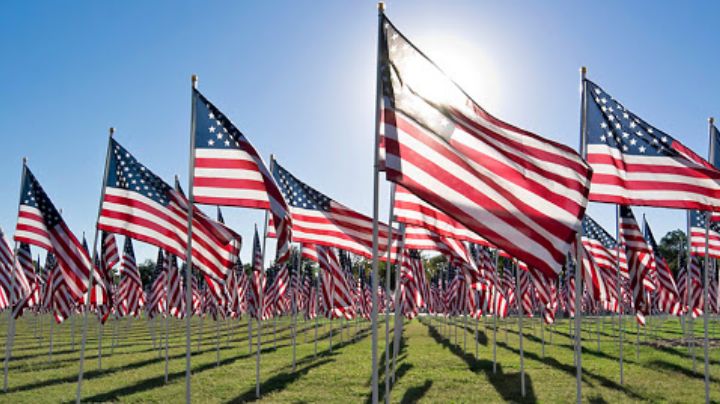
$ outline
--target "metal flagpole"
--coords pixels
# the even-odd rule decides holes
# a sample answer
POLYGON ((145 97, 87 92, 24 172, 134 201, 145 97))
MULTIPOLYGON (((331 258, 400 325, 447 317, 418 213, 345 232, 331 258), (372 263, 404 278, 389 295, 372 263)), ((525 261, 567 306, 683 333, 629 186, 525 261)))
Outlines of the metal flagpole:
MULTIPOLYGON (((115 129, 111 127, 109 130, 108 142, 105 165, 99 202, 95 225, 93 245, 88 284, 88 289, 86 297, 83 321, 83 328, 80 357, 78 381, 76 395, 76 403, 80 404, 82 391, 82 385, 84 373, 84 366, 85 352, 87 340, 88 316, 90 311, 91 297, 93 292, 95 264, 97 256, 97 246, 99 231, 97 226, 102 208, 102 204, 105 196, 106 180, 108 174, 111 151, 111 142, 115 129)), ((99 356, 99 365, 101 360, 99 356)))
POLYGON ((401 239, 397 252, 396 272, 395 303, 393 341, 393 353, 391 373, 391 383, 395 383, 395 374, 397 358, 399 350, 400 339, 403 329, 403 317, 401 316, 400 303, 400 289, 402 260, 405 240, 405 224, 401 222, 399 229, 399 235, 401 239))
MULTIPOLYGON (((576 399, 578 404, 581 403, 582 377, 581 354, 581 322, 582 306, 581 308, 582 281, 581 272, 583 247, 582 246, 582 229, 579 229, 576 236, 576 246, 577 250, 576 255, 575 280, 575 341, 576 363, 576 399)), ((581 83, 582 87, 581 102, 581 119, 580 142, 580 153, 582 158, 586 159, 587 119, 587 94, 585 81, 587 72, 587 68, 583 66, 581 69, 581 83)))
POLYGON ((186 271, 185 275, 186 291, 186 367, 185 375, 186 389, 186 403, 191 403, 191 327, 192 305, 192 245, 193 223, 194 199, 193 185, 194 173, 195 149, 196 110, 195 105, 196 101, 195 90, 197 89, 198 75, 191 75, 191 82, 192 86, 191 93, 191 112, 189 166, 188 209, 187 218, 188 228, 186 257, 186 271))
POLYGON ((390 200, 388 224, 387 255, 385 271, 385 295, 386 299, 385 316, 385 399, 385 403, 390 403, 390 373, 389 369, 390 363, 390 347, 391 347, 389 335, 390 329, 389 319, 390 315, 390 277, 392 267, 391 252, 393 236, 393 229, 392 225, 394 218, 394 209, 396 185, 392 182, 390 193, 390 200))
POLYGON ((545 359, 545 335, 544 331, 545 327, 545 311, 548 309, 544 306, 540 311, 542 318, 540 318, 541 343, 541 358, 545 359))
POLYGON ((495 374, 497 370, 497 362, 496 355, 497 347, 496 342, 497 338, 498 306, 497 302, 498 296, 498 283, 497 272, 499 265, 499 256, 500 258, 499 250, 496 249, 495 266, 493 273, 493 280, 494 284, 493 289, 492 310, 494 315, 493 316, 493 374, 495 374))
POLYGON ((54 318, 52 306, 51 309, 50 327, 49 346, 49 362, 52 362, 53 348, 53 338, 54 334, 55 322, 56 322, 54 318))
POLYGON ((620 223, 619 224, 620 216, 619 212, 620 210, 620 205, 616 205, 616 259, 615 263, 617 275, 616 281, 616 285, 618 309, 618 327, 619 349, 619 368, 620 384, 624 385, 624 371, 623 348, 623 337, 624 339, 623 330, 623 299, 621 289, 621 279, 620 256, 620 252, 621 246, 619 229, 620 223))
MULTIPOLYGON (((173 263, 173 261, 168 261, 168 265, 166 266, 165 287, 165 353, 165 368, 164 381, 166 385, 168 383, 169 361, 169 319, 170 315, 169 308, 169 283, 170 267, 173 263)), ((166 259, 170 260, 170 257, 166 257, 166 259)))
POLYGON ((315 309, 314 318, 315 322, 314 327, 314 358, 318 357, 317 356, 318 333, 319 323, 319 297, 320 292, 319 287, 319 273, 316 273, 314 277, 315 277, 315 287, 316 291, 315 296, 315 309))
MULTIPOLYGON (((257 315, 257 335, 256 358, 256 398, 260 398, 260 372, 261 350, 262 324, 262 319, 264 315, 264 304, 263 297, 265 277, 265 258, 267 234, 268 218, 269 218, 267 209, 265 211, 265 215, 263 228, 262 259, 260 278, 259 293, 258 291, 259 300, 256 304, 258 310, 257 315)), ((270 170, 272 173, 272 167, 274 160, 272 155, 270 157, 270 170)))
MULTIPOLYGON (((711 218, 711 213, 705 212, 705 249, 703 294, 704 298, 704 311, 703 315, 704 331, 704 371, 705 393, 705 399, 706 403, 710 403, 710 379, 709 358, 708 335, 710 305, 709 304, 709 273, 710 269, 709 240, 709 225, 711 218)), ((714 125, 714 118, 710 117, 708 120, 709 128, 709 145, 710 161, 714 163, 715 154, 713 137, 714 125)))
POLYGON ((101 320, 102 319, 98 319, 98 369, 101 370, 102 368, 102 342, 103 330, 104 326, 101 320))
POLYGON ((372 277, 372 310, 371 317, 372 323, 371 327, 372 341, 371 353, 372 369, 371 382, 372 400, 372 404, 378 404, 378 366, 377 362, 378 356, 378 283, 379 235, 379 164, 380 114, 382 84, 380 74, 381 43, 384 14, 384 2, 378 2, 378 36, 377 51, 376 84, 375 126, 374 147, 373 186, 373 233, 372 237, 373 243, 372 277))
POLYGON ((692 309, 690 306, 691 302, 693 283, 691 280, 691 264, 692 260, 691 247, 691 236, 690 238, 691 231, 690 227, 691 213, 688 209, 687 214, 687 221, 686 225, 687 231, 687 244, 686 289, 687 305, 688 309, 686 312, 686 324, 689 324, 689 330, 690 336, 688 339, 688 348, 692 357, 692 368, 694 373, 696 370, 696 360, 694 348, 694 322, 691 315, 692 309))
POLYGON ((300 245, 296 259, 295 271, 291 275, 291 281, 290 281, 292 297, 292 367, 292 371, 296 371, 296 356, 297 322, 297 305, 296 301, 297 297, 297 288, 301 279, 300 275, 302 256, 301 257, 302 246, 300 245))
MULTIPOLYGON (((215 321, 216 329, 216 367, 219 367, 220 363, 220 322, 217 318, 215 321)), ((222 310, 218 306, 217 311, 222 310)))
POLYGON ((248 353, 250 354, 252 353, 253 333, 253 329, 252 324, 253 322, 250 314, 248 311, 248 353))
POLYGON ((522 398, 526 396, 524 361, 523 336, 523 326, 522 319, 523 315, 522 298, 520 279, 520 269, 515 259, 514 266, 515 266, 516 284, 516 299, 518 311, 518 331, 519 339, 520 361, 521 383, 521 392, 522 398))
MULTIPOLYGON (((6 348, 4 364, 4 381, 3 392, 7 392, 8 384, 8 368, 10 359, 12 352, 12 347, 14 342, 15 326, 15 321, 13 301, 15 294, 15 285, 16 279, 15 272, 18 262, 17 257, 18 243, 16 240, 14 244, 13 260, 13 264, 10 269, 11 287, 9 294, 10 305, 8 324, 8 334, 6 337, 6 348)), ((18 215, 19 213, 19 206, 22 200, 23 184, 27 167, 27 158, 23 157, 22 162, 21 180, 18 204, 18 215)), ((52 350, 52 341, 51 343, 51 352, 52 350)))
MULTIPOLYGON (((475 355, 476 359, 479 358, 479 350, 478 346, 479 344, 478 340, 479 316, 475 318, 475 328, 474 332, 475 346, 475 355)), ((475 298, 477 303, 479 303, 480 299, 479 292, 475 291, 475 298)))

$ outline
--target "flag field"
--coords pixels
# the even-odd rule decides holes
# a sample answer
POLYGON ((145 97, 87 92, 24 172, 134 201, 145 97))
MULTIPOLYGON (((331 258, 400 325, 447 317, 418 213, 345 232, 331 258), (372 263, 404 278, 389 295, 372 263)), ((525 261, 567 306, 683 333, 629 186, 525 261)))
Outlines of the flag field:
MULTIPOLYGON (((450 399, 455 402, 571 402, 575 400, 575 369, 568 320, 559 320, 555 326, 545 328, 545 357, 542 354, 539 319, 524 320, 525 369, 527 377, 527 396, 522 400, 519 388, 519 345, 516 319, 512 317, 498 322, 497 343, 497 374, 492 371, 492 318, 479 322, 477 358, 475 354, 474 320, 468 320, 465 332, 463 318, 422 317, 405 323, 396 370, 396 382, 391 391, 391 402, 442 402, 450 399)), ((696 342, 697 372, 692 371, 692 358, 682 340, 682 327, 678 319, 649 317, 647 335, 641 328, 639 361, 636 356, 634 318, 625 322, 625 386, 618 383, 618 349, 611 317, 604 317, 601 323, 594 316, 583 322, 583 402, 701 402, 704 398, 701 345, 696 342), (596 347, 599 329, 600 351, 596 347)), ((335 320, 333 326, 333 348, 329 350, 329 321, 320 321, 317 357, 313 351, 314 322, 298 321, 297 369, 293 373, 291 365, 290 317, 281 317, 277 323, 277 348, 274 348, 271 319, 263 327, 261 384, 264 402, 365 402, 369 400, 370 348, 370 323, 335 320)), ((97 323, 92 320, 88 338, 83 402, 173 402, 184 392, 184 321, 171 319, 168 385, 164 381, 164 357, 158 351, 164 328, 162 321, 150 322, 144 318, 117 321, 116 347, 112 347, 115 322, 111 321, 104 327, 102 371, 97 369, 97 323), (153 350, 153 332, 158 348, 153 350)), ((74 400, 81 322, 75 321, 75 350, 72 345, 71 321, 53 327, 53 358, 49 357, 50 318, 27 315, 18 320, 15 347, 10 365, 10 386, 2 401, 11 402, 67 402, 74 400)), ((193 319, 193 400, 199 402, 241 402, 255 400, 255 357, 248 349, 246 321, 220 322, 220 355, 217 367, 216 326, 211 319, 193 319)), ((720 323, 714 318, 711 327, 711 398, 720 402, 720 355, 720 323)), ((695 321, 695 336, 702 337, 702 321, 695 321)), ((0 330, 6 330, 7 314, 0 319, 0 330)), ((385 345, 380 332, 380 347, 385 345)))

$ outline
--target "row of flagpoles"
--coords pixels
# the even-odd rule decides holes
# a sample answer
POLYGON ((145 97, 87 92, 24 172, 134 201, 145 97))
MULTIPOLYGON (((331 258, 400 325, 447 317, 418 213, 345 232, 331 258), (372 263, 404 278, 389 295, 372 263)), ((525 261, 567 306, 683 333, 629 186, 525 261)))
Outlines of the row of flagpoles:
MULTIPOLYGON (((372 337, 372 402, 379 402, 378 314, 385 309, 386 341, 393 340, 394 353, 385 349, 385 400, 389 400, 390 363, 395 363, 402 328, 401 313, 411 317, 439 302, 433 294, 417 251, 436 251, 446 256, 455 275, 443 285, 452 292, 443 312, 479 315, 484 311, 503 318, 515 300, 521 331, 523 312, 533 310, 533 296, 524 290, 534 289, 544 317, 551 320, 559 300, 574 317, 578 403, 581 398, 581 317, 584 295, 619 318, 631 308, 641 324, 653 309, 656 296, 666 313, 704 315, 706 397, 709 401, 708 328, 711 224, 720 208, 720 175, 714 153, 717 131, 710 121, 710 163, 668 135, 639 118, 588 79, 583 68, 579 152, 512 125, 489 114, 452 81, 387 19, 381 2, 379 16, 373 207, 372 218, 354 211, 299 180, 272 157, 268 166, 243 133, 197 89, 197 76, 192 77, 188 194, 164 181, 122 146, 110 131, 92 249, 79 242, 24 161, 14 251, 7 245, 6 305, 14 315, 39 303, 40 284, 22 262, 27 244, 47 250, 56 262, 48 279, 55 318, 66 318, 75 306, 83 309, 83 327, 76 401, 81 400, 89 313, 93 309, 104 320, 112 313, 138 314, 145 298, 153 315, 163 304, 166 313, 186 320, 186 402, 191 398, 191 316, 201 299, 193 294, 194 270, 201 276, 216 315, 238 281, 241 237, 221 221, 210 218, 196 204, 262 209, 266 212, 261 238, 255 230, 251 275, 246 273, 250 315, 257 320, 256 396, 260 396, 261 335, 266 303, 289 290, 292 315, 297 315, 297 289, 290 280, 291 242, 300 243, 302 256, 316 261, 321 269, 315 292, 329 318, 355 318, 360 307, 370 316, 372 337), (657 253, 657 248, 636 221, 630 205, 689 209, 689 218, 704 226, 704 241, 693 247, 693 236, 688 230, 688 255, 704 246, 704 281, 700 279, 700 265, 689 255, 684 279, 687 307, 681 307, 680 287, 657 253), (163 250, 164 275, 145 297, 136 264, 124 259, 121 266, 122 279, 114 296, 111 278, 113 234, 148 243, 163 250), (353 300, 354 282, 348 276, 348 258, 334 248, 371 260, 370 285, 358 306, 353 300), (618 204, 615 239, 584 213, 589 201, 618 204), (388 224, 379 222, 379 191, 381 171, 393 187, 388 224), (278 239, 274 264, 279 269, 271 288, 266 290, 265 247, 267 236, 278 239), (501 294, 499 258, 506 257, 515 269, 516 294, 501 294), (387 262, 385 288, 380 288, 379 261, 387 262), (557 299, 557 280, 564 274, 565 299, 557 299), (175 257, 186 262, 184 291, 175 257), (688 302, 701 286, 703 308, 688 302), (391 298, 390 270, 394 262, 396 285, 391 298), (392 311, 396 319, 391 336, 389 319, 392 311), (165 301, 154 292, 165 290, 165 301)), ((15 329, 15 315, 10 316, 5 360, 5 391, 15 329)), ((293 271, 295 280, 300 275, 298 258, 293 271)), ((122 257, 132 255, 129 240, 122 257)), ((623 381, 621 350, 619 377, 623 381)), ((520 388, 525 395, 524 376, 520 388)))

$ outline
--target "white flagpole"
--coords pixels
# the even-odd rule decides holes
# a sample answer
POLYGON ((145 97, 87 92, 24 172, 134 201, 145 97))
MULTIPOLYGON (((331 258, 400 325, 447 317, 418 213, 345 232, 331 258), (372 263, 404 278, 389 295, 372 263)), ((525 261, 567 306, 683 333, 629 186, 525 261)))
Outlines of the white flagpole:
MULTIPOLYGON (((711 213, 705 212, 705 249, 704 272, 704 288, 703 292, 704 300, 704 311, 703 315, 704 331, 704 371, 705 393, 705 399, 706 403, 710 403, 710 380, 709 357, 708 335, 710 303, 709 302, 709 273, 710 269, 709 240, 709 225, 711 218, 711 213)), ((710 117, 708 120, 709 128, 710 146, 709 144, 710 160, 713 163, 715 155, 713 136, 714 126, 714 118, 710 117)))
MULTIPOLYGON (((82 385, 84 373, 84 366, 85 352, 87 340, 88 317, 90 310, 91 296, 93 292, 94 280, 95 263, 97 256, 97 246, 99 231, 97 226, 99 219, 105 194, 106 180, 108 174, 111 149, 111 140, 114 134, 115 129, 111 127, 109 130, 108 144, 107 148, 105 165, 99 202, 95 225, 93 245, 88 284, 88 290, 86 295, 85 308, 83 320, 83 328, 80 357, 78 381, 76 395, 76 403, 80 404, 82 391, 82 385)), ((98 359, 100 368, 101 359, 100 356, 98 359)))
POLYGON ((692 367, 694 373, 696 370, 696 359, 694 347, 694 322, 691 313, 693 308, 690 307, 693 293, 692 291, 693 287, 693 283, 690 278, 692 274, 691 269, 692 256, 691 249, 691 213, 689 209, 687 212, 687 238, 687 257, 688 257, 686 265, 686 287, 687 305, 688 309, 686 313, 687 320, 685 324, 689 324, 689 330, 690 336, 688 340, 688 348, 692 357, 692 367))
MULTIPOLYGON (((15 321, 13 301, 15 296, 15 285, 16 279, 15 272, 18 262, 17 258, 18 242, 15 241, 13 256, 13 264, 10 269, 11 287, 9 293, 10 304, 9 305, 8 334, 6 337, 6 348, 4 364, 4 381, 3 392, 7 392, 8 384, 8 368, 10 359, 12 352, 12 347, 14 342, 15 326, 15 321)), ((18 211, 22 198, 22 190, 27 164, 27 159, 23 157, 22 164, 21 179, 18 206, 18 211)))
POLYGON ((253 329, 252 324, 253 322, 250 314, 248 311, 248 353, 250 354, 252 353, 253 333, 253 329))
POLYGON ((315 280, 315 287, 316 291, 315 296, 314 331, 314 358, 318 357, 317 356, 318 333, 319 323, 319 302, 320 304, 319 296, 320 292, 319 287, 319 273, 314 274, 315 280))
POLYGON ((390 289, 391 271, 392 265, 391 261, 392 255, 391 251, 393 238, 393 229, 392 225, 394 218, 394 209, 396 185, 392 182, 390 193, 390 204, 389 209, 387 249, 386 254, 385 289, 386 304, 385 311, 385 399, 385 403, 390 403, 390 350, 391 346, 390 341, 390 320, 390 289))
MULTIPOLYGON (((475 318, 475 328, 474 332, 475 346, 475 358, 478 359, 479 357, 479 346, 478 348, 479 343, 478 340, 479 316, 475 318)), ((475 304, 479 304, 480 300, 479 292, 475 291, 474 294, 477 303, 475 304)))
POLYGON ((50 323, 49 350, 49 362, 52 362, 53 348, 53 340, 55 324, 56 321, 53 314, 53 310, 51 306, 50 314, 51 313, 50 323))
POLYGON ((398 249, 396 267, 395 303, 393 341, 393 353, 391 373, 391 383, 395 383, 395 374, 397 358, 399 350, 400 339, 403 328, 403 318, 401 314, 400 299, 401 268, 404 256, 403 252, 405 240, 405 224, 401 222, 399 230, 399 235, 401 239, 398 249))
MULTIPOLYGON (((258 294, 259 296, 259 302, 256 302, 257 314, 257 335, 256 358, 256 398, 260 398, 261 391, 260 390, 260 368, 261 354, 262 320, 264 313, 264 298, 263 293, 265 278, 265 258, 267 234, 268 218, 269 218, 267 209, 265 211, 265 215, 263 229, 262 260, 260 279, 260 285, 258 294)), ((272 171, 272 166, 274 159, 272 154, 270 158, 271 164, 270 171, 272 171)))
MULTIPOLYGON (((169 319, 170 315, 169 308, 169 283, 170 267, 173 263, 173 261, 169 261, 166 267, 165 288, 165 347, 164 351, 165 355, 165 368, 164 381, 166 385, 168 383, 169 361, 169 319)), ((166 256, 165 259, 170 260, 172 256, 166 256)))
MULTIPOLYGON (((575 280, 575 341, 576 363, 576 399, 578 404, 581 404, 582 376, 581 353, 581 320, 582 308, 581 304, 582 286, 582 279, 581 275, 582 269, 582 229, 580 228, 577 233, 576 238, 576 246, 577 250, 576 255, 575 280)), ((580 142, 580 153, 583 158, 586 158, 587 123, 587 93, 585 83, 587 68, 583 66, 581 69, 581 83, 582 87, 581 104, 581 119, 580 142)))
POLYGON ((291 275, 290 281, 292 297, 292 335, 292 371, 296 371, 296 350, 297 328, 297 305, 296 301, 297 297, 297 288, 301 279, 300 274, 302 262, 302 258, 301 254, 302 250, 302 245, 300 245, 296 259, 295 271, 291 275))
POLYGON ((378 318, 378 279, 379 239, 379 160, 380 120, 380 115, 382 84, 380 73, 380 56, 382 32, 382 26, 384 15, 384 2, 378 2, 378 33, 376 79, 375 131, 374 144, 373 189, 373 233, 372 237, 373 245, 372 274, 372 309, 371 318, 372 322, 371 329, 371 351, 372 371, 371 380, 372 404, 378 404, 378 326, 377 322, 378 318))
POLYGON ((495 374, 497 370, 497 362, 496 355, 497 347, 496 343, 497 337, 498 310, 497 298, 498 300, 498 280, 497 273, 499 266, 499 256, 500 258, 499 250, 496 250, 495 267, 493 273, 494 284, 493 289, 493 297, 492 301, 493 319, 493 374, 495 374))
POLYGON ((198 75, 192 75, 191 80, 192 87, 191 92, 191 117, 189 163, 188 209, 187 218, 188 227, 186 257, 186 271, 185 276, 186 292, 186 366, 185 377, 186 403, 191 403, 191 327, 192 305, 192 245, 193 223, 194 199, 193 185, 194 173, 195 147, 196 112, 195 105, 196 98, 195 91, 197 89, 198 75))
POLYGON ((518 327, 520 358, 521 384, 521 396, 526 397, 525 373, 524 366, 523 332, 523 324, 522 319, 523 315, 522 298, 520 279, 520 269, 515 259, 514 263, 516 276, 516 299, 518 311, 518 327))

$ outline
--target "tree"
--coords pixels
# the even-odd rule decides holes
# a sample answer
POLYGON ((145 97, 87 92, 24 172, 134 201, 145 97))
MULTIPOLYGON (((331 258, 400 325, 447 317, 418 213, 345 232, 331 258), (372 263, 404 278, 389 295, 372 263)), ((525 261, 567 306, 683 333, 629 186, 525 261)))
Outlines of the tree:
POLYGON ((154 281, 155 263, 152 259, 147 259, 138 266, 143 286, 144 287, 148 287, 154 281))
POLYGON ((659 253, 666 261, 674 274, 677 274, 679 267, 679 263, 684 262, 685 258, 687 255, 687 238, 685 232, 679 229, 668 232, 660 241, 659 246, 659 253))

